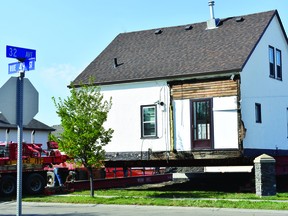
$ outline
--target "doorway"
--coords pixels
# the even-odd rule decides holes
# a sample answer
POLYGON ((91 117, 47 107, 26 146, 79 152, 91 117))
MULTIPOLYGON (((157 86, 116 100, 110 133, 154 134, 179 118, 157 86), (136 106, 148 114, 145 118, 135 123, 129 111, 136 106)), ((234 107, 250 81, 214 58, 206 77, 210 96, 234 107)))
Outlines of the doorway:
POLYGON ((191 100, 191 139, 192 137, 191 148, 194 149, 211 149, 212 147, 213 134, 212 131, 213 127, 212 114, 212 99, 202 99, 200 100, 191 100))

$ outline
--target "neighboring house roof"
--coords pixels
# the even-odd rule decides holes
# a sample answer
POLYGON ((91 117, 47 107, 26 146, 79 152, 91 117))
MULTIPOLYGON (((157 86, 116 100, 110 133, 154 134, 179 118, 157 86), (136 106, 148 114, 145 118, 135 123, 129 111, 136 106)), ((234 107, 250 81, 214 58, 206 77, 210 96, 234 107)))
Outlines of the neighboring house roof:
POLYGON ((278 17, 285 36, 287 38, 280 19, 277 10, 242 16, 243 20, 237 19, 240 16, 222 19, 217 29, 206 30, 207 26, 206 22, 191 24, 192 29, 186 30, 187 25, 172 27, 168 27, 156 29, 119 34, 104 50, 96 59, 92 61, 82 73, 76 78, 72 84, 76 86, 83 84, 88 84, 91 77, 95 84, 107 84, 159 79, 167 79, 188 77, 192 75, 228 72, 238 72, 242 70, 258 42, 274 16, 278 17), (117 67, 114 67, 114 59, 117 58, 117 67), (161 30, 160 34, 155 34, 157 30, 161 30))
POLYGON ((54 130, 51 134, 57 137, 58 138, 60 138, 60 134, 64 133, 62 132, 64 131, 62 126, 60 125, 53 125, 52 127, 54 130))
MULTIPOLYGON (((35 119, 32 119, 30 123, 28 125, 24 125, 23 128, 23 130, 29 130, 46 131, 54 131, 55 129, 35 119)), ((0 113, 0 129, 17 129, 17 125, 14 124, 10 124, 7 120, 3 115, 4 114, 0 113)))

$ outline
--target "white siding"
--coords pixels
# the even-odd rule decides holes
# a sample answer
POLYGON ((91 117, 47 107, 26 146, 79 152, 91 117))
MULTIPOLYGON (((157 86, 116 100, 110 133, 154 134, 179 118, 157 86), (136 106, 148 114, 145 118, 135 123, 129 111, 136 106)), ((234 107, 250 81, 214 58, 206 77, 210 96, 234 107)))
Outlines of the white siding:
POLYGON ((250 58, 245 67, 241 73, 241 100, 242 118, 246 128, 247 128, 246 136, 243 142, 244 148, 255 149, 288 149, 287 128, 286 110, 288 106, 288 47, 278 21, 275 16, 250 58), (269 77, 269 69, 268 46, 270 45, 282 51, 282 76, 283 82, 269 77), (255 103, 260 103, 262 108, 262 123, 255 123, 255 103))
MULTIPOLYGON (((214 138, 214 149, 238 149, 238 133, 237 100, 237 96, 232 96, 230 97, 219 97, 213 98, 213 124, 214 132, 213 130, 214 138)), ((191 151, 191 127, 190 106, 190 102, 189 98, 184 100, 173 100, 174 122, 175 127, 174 130, 174 143, 176 151, 191 151)))
POLYGON ((214 132, 214 148, 217 149, 237 149, 238 147, 238 126, 237 103, 237 99, 236 95, 231 97, 221 97, 213 98, 213 110, 214 132))
POLYGON ((174 121, 174 148, 178 151, 190 151, 191 149, 191 127, 190 106, 190 102, 189 98, 184 100, 175 100, 173 101, 174 121))
POLYGON ((111 127, 114 131, 112 141, 104 148, 108 152, 120 152, 147 151, 149 147, 153 151, 163 151, 170 150, 169 133, 169 116, 168 112, 170 99, 169 98, 169 90, 165 81, 151 82, 123 84, 104 86, 101 87, 101 91, 106 99, 112 96, 112 107, 108 115, 108 119, 104 127, 111 127), (141 139, 141 122, 140 109, 141 105, 151 105, 156 103, 158 101, 164 102, 164 106, 157 105, 157 110, 158 138, 153 139, 141 139))
MULTIPOLYGON (((36 131, 34 135, 34 143, 42 144, 42 148, 45 149, 47 149, 47 145, 48 137, 49 132, 45 131, 36 131)), ((8 140, 8 142, 17 142, 18 138, 17 140, 18 135, 17 134, 17 130, 10 130, 8 140)), ((31 132, 33 131, 25 131, 27 130, 23 131, 23 142, 30 143, 31 143, 31 132)), ((5 142, 6 140, 6 130, 2 129, 0 131, 0 140, 1 142, 5 142)))

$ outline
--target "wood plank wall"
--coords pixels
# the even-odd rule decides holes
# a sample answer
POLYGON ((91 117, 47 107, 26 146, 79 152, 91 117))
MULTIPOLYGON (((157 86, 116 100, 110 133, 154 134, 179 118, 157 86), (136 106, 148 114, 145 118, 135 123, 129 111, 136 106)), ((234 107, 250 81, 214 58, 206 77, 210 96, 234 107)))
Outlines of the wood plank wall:
POLYGON ((239 80, 234 81, 229 79, 227 80, 208 81, 187 83, 179 84, 181 83, 171 85, 171 95, 173 99, 186 99, 207 98, 215 97, 232 96, 238 96, 239 94, 239 80))

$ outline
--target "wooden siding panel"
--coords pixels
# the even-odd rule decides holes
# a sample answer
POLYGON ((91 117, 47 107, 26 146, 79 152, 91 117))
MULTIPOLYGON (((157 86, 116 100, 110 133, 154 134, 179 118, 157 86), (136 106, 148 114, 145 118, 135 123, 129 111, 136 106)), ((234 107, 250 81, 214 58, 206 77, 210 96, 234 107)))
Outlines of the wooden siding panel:
POLYGON ((189 83, 173 85, 172 88, 171 95, 173 99, 190 99, 203 98, 214 97, 233 96, 237 96, 238 94, 238 81, 230 80, 231 79, 227 80, 215 81, 210 81, 193 83, 189 83))

